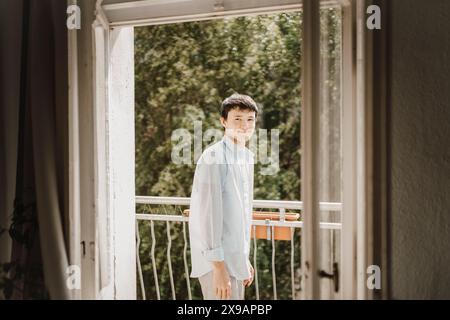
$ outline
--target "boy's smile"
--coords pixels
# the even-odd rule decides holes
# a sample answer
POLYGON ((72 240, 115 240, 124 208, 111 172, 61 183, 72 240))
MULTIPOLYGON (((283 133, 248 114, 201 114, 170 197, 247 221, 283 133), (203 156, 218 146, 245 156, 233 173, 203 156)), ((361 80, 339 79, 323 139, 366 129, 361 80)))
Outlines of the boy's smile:
POLYGON ((221 117, 220 120, 222 124, 225 128, 225 134, 230 137, 239 144, 243 144, 250 139, 254 132, 256 119, 255 118, 255 112, 251 110, 236 108, 229 110, 228 114, 227 119, 221 117))

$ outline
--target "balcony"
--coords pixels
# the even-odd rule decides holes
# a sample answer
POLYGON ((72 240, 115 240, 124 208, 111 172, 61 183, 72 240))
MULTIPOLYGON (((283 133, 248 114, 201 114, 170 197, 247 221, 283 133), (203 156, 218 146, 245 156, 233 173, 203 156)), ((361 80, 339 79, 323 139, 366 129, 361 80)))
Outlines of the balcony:
MULTIPOLYGON (((189 241, 186 210, 189 206, 190 198, 180 197, 164 197, 136 196, 136 217, 137 277, 139 282, 137 296, 141 299, 187 299, 191 300, 201 298, 198 280, 189 277, 190 267, 189 241)), ((301 253, 300 249, 303 207, 303 202, 297 201, 253 200, 254 213, 252 223, 252 243, 250 257, 255 270, 254 284, 246 290, 245 299, 299 299, 301 291, 301 276, 300 269, 301 253)), ((339 240, 341 223, 328 221, 333 220, 340 221, 341 203, 329 202, 321 202, 319 207, 323 215, 320 223, 322 252, 325 259, 320 260, 325 264, 332 264, 339 255, 339 240)), ((323 283, 327 286, 332 287, 327 283, 323 283)))

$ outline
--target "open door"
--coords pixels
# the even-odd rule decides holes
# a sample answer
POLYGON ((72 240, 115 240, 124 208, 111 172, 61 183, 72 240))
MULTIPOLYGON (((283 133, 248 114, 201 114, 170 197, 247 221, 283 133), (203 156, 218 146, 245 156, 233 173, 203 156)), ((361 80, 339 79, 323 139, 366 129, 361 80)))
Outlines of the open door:
POLYGON ((364 123, 357 111, 356 62, 355 2, 351 1, 336 1, 332 4, 325 0, 303 0, 304 15, 303 56, 302 150, 302 199, 304 203, 303 219, 304 227, 302 238, 302 288, 305 299, 356 299, 356 240, 357 199, 363 195, 356 190, 357 182, 365 176, 361 174, 362 163, 358 161, 358 155, 364 148, 357 148, 358 144, 363 146, 364 137, 363 133, 364 123), (333 224, 333 228, 323 226, 333 224))

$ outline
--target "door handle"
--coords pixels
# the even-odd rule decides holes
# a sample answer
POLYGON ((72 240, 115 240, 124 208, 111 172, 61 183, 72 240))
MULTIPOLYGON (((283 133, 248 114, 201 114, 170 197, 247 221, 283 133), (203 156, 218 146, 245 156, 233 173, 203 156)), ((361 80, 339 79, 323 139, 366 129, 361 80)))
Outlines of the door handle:
POLYGON ((321 278, 325 278, 333 280, 334 284, 334 288, 335 292, 338 292, 339 290, 339 272, 338 263, 334 262, 336 263, 333 263, 333 273, 330 274, 323 270, 319 270, 318 273, 319 277, 321 278))

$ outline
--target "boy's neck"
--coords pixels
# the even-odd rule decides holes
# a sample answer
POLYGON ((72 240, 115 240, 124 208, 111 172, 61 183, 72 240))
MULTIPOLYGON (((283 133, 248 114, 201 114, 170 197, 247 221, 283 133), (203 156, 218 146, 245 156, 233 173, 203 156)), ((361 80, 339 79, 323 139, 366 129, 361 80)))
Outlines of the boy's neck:
POLYGON ((238 138, 232 137, 227 135, 228 138, 235 144, 241 147, 245 147, 245 139, 244 141, 240 140, 236 139, 238 138))

